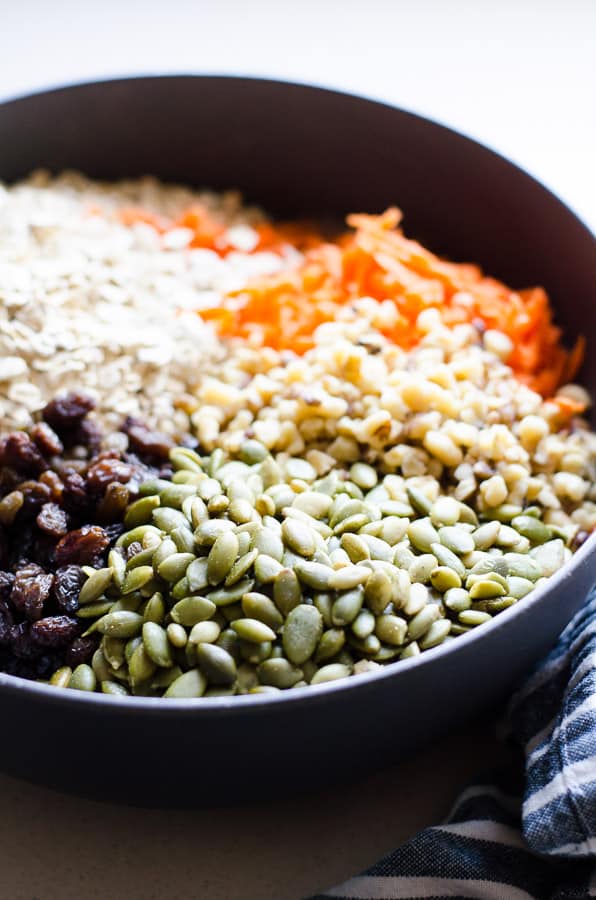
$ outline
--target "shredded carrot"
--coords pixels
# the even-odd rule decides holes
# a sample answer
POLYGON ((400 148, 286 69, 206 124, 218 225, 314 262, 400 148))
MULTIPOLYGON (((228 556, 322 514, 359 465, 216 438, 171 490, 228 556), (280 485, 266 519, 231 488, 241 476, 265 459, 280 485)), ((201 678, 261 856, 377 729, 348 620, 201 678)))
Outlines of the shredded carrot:
MULTIPOLYGON (((351 230, 333 240, 326 240, 314 225, 304 222, 275 223, 265 222, 254 226, 258 238, 252 252, 267 250, 282 254, 291 246, 304 253, 303 261, 293 270, 255 280, 248 287, 225 298, 222 306, 198 311, 202 318, 213 323, 222 337, 250 338, 279 350, 288 349, 300 354, 313 347, 315 330, 321 324, 335 320, 339 307, 365 296, 394 303, 397 314, 394 324, 381 330, 387 338, 406 349, 414 347, 422 337, 417 325, 418 315, 428 307, 437 308, 446 326, 469 322, 482 322, 485 328, 501 330, 511 339, 513 346, 508 362, 520 380, 546 397, 554 397, 559 386, 571 380, 580 368, 585 352, 585 340, 581 336, 570 351, 562 345, 560 329, 554 325, 548 294, 540 287, 517 291, 485 275, 477 265, 448 262, 404 235, 399 228, 403 214, 393 206, 380 215, 352 214, 346 219, 351 230)), ((190 228, 194 235, 190 246, 210 249, 225 257, 233 248, 226 238, 226 228, 207 207, 196 203, 175 219, 168 220, 136 206, 119 210, 120 220, 128 226, 140 221, 163 233, 178 227, 190 228)), ((568 401, 557 398, 562 414, 572 414, 568 401)))
MULTIPOLYGON (((297 270, 263 278, 225 299, 223 308, 231 315, 216 315, 215 310, 199 314, 216 322, 220 334, 225 337, 259 336, 263 343, 279 350, 288 349, 300 354, 314 345, 313 334, 318 325, 335 319, 339 307, 361 297, 393 301, 398 314, 395 323, 382 330, 386 337, 407 349, 416 345, 422 336, 417 326, 418 315, 427 307, 439 309, 445 325, 480 321, 487 328, 500 330, 510 337, 513 347, 509 362, 519 379, 547 397, 554 396, 558 386, 570 380, 581 366, 586 343, 581 337, 569 352, 561 344, 561 332, 553 323, 549 299, 542 287, 515 292, 501 282, 485 276, 477 265, 452 263, 437 257, 417 242, 406 238, 399 229, 402 214, 394 207, 378 216, 354 214, 346 220, 353 230, 332 242, 323 242, 316 233, 299 232, 305 256, 297 270)), ((292 241, 293 233, 288 230, 283 235, 292 241)), ((275 243, 265 230, 267 244, 275 243)))

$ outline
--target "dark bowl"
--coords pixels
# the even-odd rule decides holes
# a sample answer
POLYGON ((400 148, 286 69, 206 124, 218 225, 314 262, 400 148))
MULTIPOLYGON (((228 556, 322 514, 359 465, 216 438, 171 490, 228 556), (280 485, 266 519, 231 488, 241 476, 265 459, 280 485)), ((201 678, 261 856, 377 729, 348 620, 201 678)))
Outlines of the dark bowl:
MULTIPOLYGON (((548 289, 570 341, 581 331, 591 339, 596 327, 596 246, 593 236, 558 199, 508 161, 463 136, 417 116, 369 100, 312 87, 243 78, 189 76, 130 79, 66 87, 0 104, 0 178, 11 181, 42 165, 56 171, 71 166, 101 179, 152 173, 166 179, 219 188, 236 186, 272 212, 287 215, 341 214, 355 210, 377 211, 396 203, 405 211, 406 232, 452 258, 478 261, 490 272, 520 287, 540 282, 548 289)), ((0 674, 1 770, 81 795, 148 805, 185 805, 268 798, 280 792, 307 790, 319 784, 362 775, 435 738, 503 698, 536 660, 546 653, 596 580, 596 536, 592 536, 573 558, 547 585, 476 632, 374 674, 281 695, 167 702, 157 699, 126 699, 64 691, 0 674)), ((582 375, 584 385, 596 393, 596 352, 590 353, 582 375)))

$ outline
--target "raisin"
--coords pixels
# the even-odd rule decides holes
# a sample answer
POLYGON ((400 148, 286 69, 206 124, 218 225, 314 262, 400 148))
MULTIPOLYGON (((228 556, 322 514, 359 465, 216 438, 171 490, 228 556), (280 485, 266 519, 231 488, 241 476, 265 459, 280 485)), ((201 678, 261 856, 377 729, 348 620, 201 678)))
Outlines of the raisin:
POLYGON ((63 479, 64 486, 63 493, 62 504, 66 511, 72 515, 85 516, 91 505, 91 501, 87 489, 87 485, 85 480, 78 472, 71 471, 66 474, 63 479))
POLYGON ((61 501, 64 489, 64 484, 58 475, 53 470, 49 469, 41 474, 39 482, 45 484, 49 489, 51 493, 51 499, 53 502, 60 503, 61 501))
POLYGON ((80 664, 89 662, 95 651, 99 643, 99 636, 95 635, 91 635, 84 637, 79 637, 74 640, 71 645, 66 651, 64 660, 65 664, 73 668, 80 664))
POLYGON ((46 458, 62 454, 64 450, 63 444, 54 430, 45 422, 40 422, 33 426, 30 433, 31 437, 41 454, 46 458))
POLYGON ((13 626, 10 635, 10 647, 15 656, 21 659, 30 659, 36 655, 39 655, 39 649, 32 644, 30 631, 31 627, 30 622, 24 622, 13 626))
POLYGON ((14 624, 13 614, 8 604, 5 600, 0 600, 0 648, 6 648, 10 643, 11 631, 14 624))
POLYGON ((103 437, 103 433, 98 423, 91 419, 86 418, 81 421, 77 427, 69 437, 71 445, 79 445, 85 448, 90 455, 96 454, 100 449, 103 437))
POLYGON ((80 590, 86 579, 86 577, 80 566, 74 565, 66 565, 57 569, 55 574, 52 593, 55 604, 59 611, 65 614, 74 614, 78 608, 78 599, 80 590))
POLYGON ((113 482, 107 486, 105 494, 98 504, 96 510, 97 519, 102 522, 112 522, 116 520, 122 520, 128 503, 130 498, 130 491, 126 486, 117 482, 113 482))
POLYGON ((68 520, 66 512, 54 503, 45 503, 36 519, 36 523, 41 530, 50 535, 56 537, 62 537, 68 532, 68 520))
POLYGON ((12 467, 20 473, 30 475, 37 475, 47 468, 47 463, 30 437, 24 432, 14 432, 5 437, 0 445, 0 464, 12 467))
POLYGON ((135 452, 144 457, 148 457, 160 460, 167 460, 169 456, 169 452, 175 445, 173 439, 168 435, 164 433, 150 430, 142 421, 128 417, 124 423, 123 430, 128 436, 130 449, 135 452))
POLYGON ((102 527, 90 525, 86 525, 81 528, 67 533, 57 544, 55 554, 56 564, 60 566, 68 564, 92 564, 96 558, 109 546, 109 538, 102 527))
POLYGON ((63 615, 44 617, 32 625, 30 631, 30 637, 33 644, 41 648, 54 650, 63 649, 70 645, 75 637, 79 635, 80 625, 76 619, 63 615))
POLYGON ((21 568, 16 574, 11 594, 11 601, 14 608, 29 620, 37 620, 42 617, 44 604, 50 594, 54 578, 53 574, 47 574, 38 564, 30 563, 21 568))
POLYGON ((106 458, 102 458, 92 464, 87 471, 87 479, 90 489, 97 493, 103 493, 111 483, 116 482, 124 484, 130 480, 134 473, 134 468, 131 464, 124 462, 116 456, 111 456, 106 458))
POLYGON ((91 396, 81 392, 69 392, 49 402, 42 411, 42 419, 60 434, 62 430, 75 428, 79 423, 95 406, 95 402, 91 396))
POLYGON ((36 517, 44 504, 50 501, 51 497, 51 491, 47 484, 39 481, 28 480, 21 483, 19 489, 23 496, 23 504, 21 514, 21 518, 26 519, 36 517))
POLYGON ((117 522, 115 523, 109 524, 104 527, 104 530, 109 539, 110 545, 112 545, 124 532, 126 530, 122 522, 117 522))
POLYGON ((0 601, 7 601, 10 597, 11 592, 15 581, 15 577, 12 573, 0 571, 0 601))

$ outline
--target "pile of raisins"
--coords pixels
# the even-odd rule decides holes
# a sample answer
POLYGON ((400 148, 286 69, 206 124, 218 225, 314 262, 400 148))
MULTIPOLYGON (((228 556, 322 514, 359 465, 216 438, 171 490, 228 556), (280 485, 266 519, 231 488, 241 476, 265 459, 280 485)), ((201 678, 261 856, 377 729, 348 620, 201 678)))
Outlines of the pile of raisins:
POLYGON ((76 618, 79 590, 85 578, 82 566, 103 567, 109 549, 122 531, 122 520, 127 504, 137 496, 139 484, 148 477, 169 477, 168 454, 172 444, 168 436, 153 432, 138 420, 128 419, 121 428, 127 436, 127 451, 103 450, 103 434, 91 415, 95 402, 85 394, 72 392, 50 401, 42 412, 40 421, 27 431, 13 432, 0 439, 0 671, 31 679, 46 679, 60 665, 75 666, 90 659, 98 643, 95 637, 82 637, 83 627, 76 618))

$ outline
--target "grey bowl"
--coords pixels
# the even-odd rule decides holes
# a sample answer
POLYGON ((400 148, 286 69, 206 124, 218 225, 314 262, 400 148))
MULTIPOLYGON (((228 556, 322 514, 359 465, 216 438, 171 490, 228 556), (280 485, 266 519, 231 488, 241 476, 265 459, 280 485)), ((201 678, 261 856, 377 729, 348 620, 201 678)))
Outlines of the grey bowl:
MULTIPOLYGON (((395 202, 405 210, 407 232, 454 258, 479 261, 492 273, 516 285, 544 284, 571 341, 580 330, 591 339, 596 328, 593 288, 596 275, 595 238, 559 200, 514 165, 472 141, 430 121, 370 100, 311 87, 253 79, 190 76, 140 78, 73 86, 0 103, 0 178, 11 181, 42 165, 57 170, 72 166, 98 178, 152 173, 167 179, 215 187, 236 186, 274 213, 339 215, 355 209, 375 211, 395 202)), ((482 710, 490 710, 550 647, 596 581, 596 534, 549 583, 487 625, 453 642, 374 674, 281 695, 170 702, 143 698, 125 699, 58 690, 0 674, 1 770, 30 780, 82 795, 151 806, 181 806, 265 798, 283 792, 309 790, 320 784, 363 775, 432 740, 482 710)), ((583 370, 583 384, 596 393, 596 354, 591 353, 583 370)))

